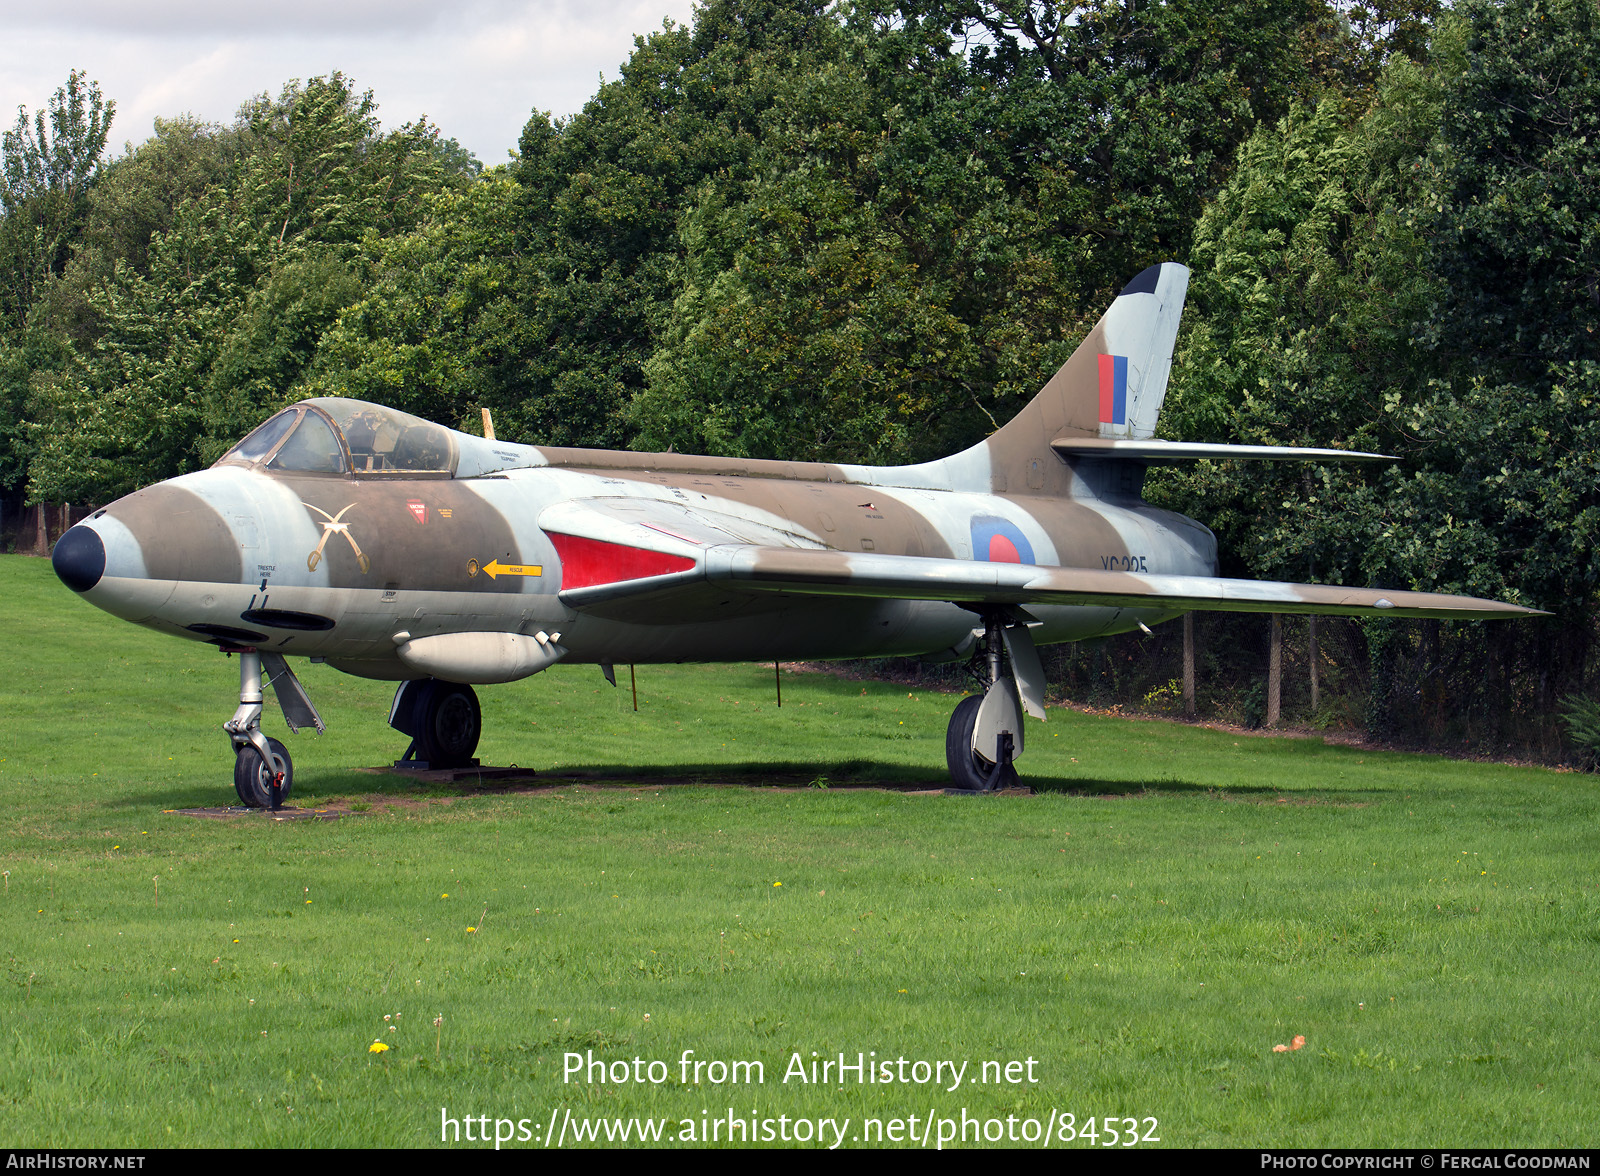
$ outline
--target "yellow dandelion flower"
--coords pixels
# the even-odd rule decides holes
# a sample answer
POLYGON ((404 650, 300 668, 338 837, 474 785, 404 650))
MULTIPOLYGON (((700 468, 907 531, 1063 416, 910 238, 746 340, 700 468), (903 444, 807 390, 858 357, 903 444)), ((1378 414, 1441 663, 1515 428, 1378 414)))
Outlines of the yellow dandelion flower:
POLYGON ((775 881, 773 884, 774 887, 781 887, 782 885, 781 881, 775 881))
POLYGON ((374 1054, 380 1054, 388 1051, 390 1047, 380 1040, 375 1040, 369 1047, 368 1052, 374 1054))

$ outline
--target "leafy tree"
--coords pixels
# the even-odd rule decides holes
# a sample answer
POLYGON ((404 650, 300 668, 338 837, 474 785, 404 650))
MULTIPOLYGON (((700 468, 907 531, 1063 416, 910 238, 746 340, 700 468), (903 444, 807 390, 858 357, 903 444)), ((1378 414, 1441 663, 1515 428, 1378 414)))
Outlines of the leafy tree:
MULTIPOLYGON (((1239 168, 1197 227, 1187 322, 1161 427, 1168 436, 1265 444, 1327 445, 1390 452, 1406 443, 1383 411, 1427 377, 1428 363, 1413 340, 1414 325, 1431 304, 1437 285, 1414 260, 1422 244, 1413 205, 1426 192, 1417 176, 1438 124, 1438 88, 1407 61, 1390 65, 1375 108, 1349 129, 1338 103, 1328 100, 1258 131, 1241 153, 1239 168)), ((1152 497, 1204 518, 1220 533, 1233 573, 1365 583, 1380 571, 1369 562, 1386 520, 1383 475, 1340 466, 1299 467, 1226 462, 1152 479, 1152 497)))
POLYGON ((1600 575, 1600 483, 1595 476, 1600 438, 1600 93, 1593 63, 1600 57, 1600 14, 1587 0, 1480 0, 1463 6, 1465 68, 1447 76, 1436 148, 1436 200, 1421 216, 1440 293, 1418 331, 1436 372, 1419 394, 1391 403, 1388 410, 1425 450, 1424 468, 1401 482, 1402 503, 1413 520, 1448 508, 1457 524, 1434 545, 1383 553, 1400 569, 1515 597, 1577 617, 1591 610, 1600 575))
POLYGON ((1192 308, 1165 429, 1221 439, 1342 444, 1400 454, 1405 463, 1382 474, 1254 468, 1168 476, 1159 485, 1171 504, 1215 521, 1250 573, 1379 583, 1513 599, 1558 611, 1560 623, 1499 629, 1385 630, 1372 648, 1374 683, 1396 681, 1400 663, 1454 695, 1457 713, 1486 719, 1479 731, 1493 734, 1516 697, 1531 715, 1545 715, 1561 681, 1582 682, 1594 609, 1600 500, 1595 301, 1589 281, 1600 269, 1596 248, 1597 94, 1590 64, 1600 50, 1595 12, 1590 4, 1474 0, 1442 25, 1427 69, 1398 57, 1385 68, 1373 111, 1347 130, 1332 107, 1299 113, 1251 141, 1232 180, 1197 228, 1192 308))
POLYGON ((673 268, 679 256, 678 221, 708 176, 735 184, 751 177, 765 115, 786 77, 808 73, 838 39, 838 25, 813 0, 714 0, 698 11, 692 28, 670 26, 638 40, 617 81, 604 86, 579 115, 559 125, 536 113, 524 132, 514 173, 525 193, 518 296, 530 325, 520 373, 521 394, 552 440, 621 446, 633 432, 622 415, 630 399, 644 388, 644 366, 674 305, 673 268))
POLYGON ((44 285, 34 311, 41 323, 81 344, 91 341, 101 325, 91 306, 93 292, 109 283, 119 267, 148 276, 153 242, 173 227, 179 210, 186 202, 202 198, 212 187, 227 184, 238 162, 238 132, 185 117, 169 120, 156 118, 154 136, 103 167, 89 193, 83 226, 60 278, 44 285))
POLYGON ((86 82, 84 75, 74 69, 47 105, 30 120, 25 108, 19 108, 16 125, 0 137, 0 269, 6 280, 0 291, 0 311, 9 325, 23 324, 42 283, 65 266, 73 235, 84 215, 88 189, 97 174, 115 111, 115 103, 104 101, 98 83, 86 82))
POLYGON ((0 137, 0 493, 14 501, 24 482, 33 451, 27 425, 32 403, 32 373, 60 359, 62 343, 30 318, 39 294, 64 267, 75 235, 84 218, 116 106, 79 72, 72 70, 67 82, 32 119, 20 108, 15 126, 0 137))
POLYGON ((420 122, 382 133, 371 93, 359 93, 342 74, 287 85, 277 99, 254 98, 208 151, 194 142, 206 132, 191 125, 174 126, 162 145, 133 167, 106 206, 143 209, 146 221, 124 238, 102 232, 98 257, 85 256, 77 288, 82 307, 71 316, 83 340, 56 371, 34 373, 35 405, 30 434, 39 449, 29 471, 35 495, 99 501, 209 461, 275 408, 292 399, 339 312, 364 294, 363 241, 408 232, 423 219, 431 195, 475 182, 469 160, 442 140, 436 128, 420 122), (151 200, 137 183, 142 174, 178 176, 180 189, 151 200))
POLYGON ((809 72, 775 58, 753 175, 708 175, 679 225, 672 314, 657 317, 656 350, 627 415, 645 444, 780 456, 918 459, 968 445, 1020 408, 1059 364, 1124 280, 1148 264, 1185 252, 1193 219, 1262 109, 1279 109, 1310 74, 1294 54, 1292 32, 1322 10, 1295 0, 1252 2, 1222 15, 1182 3, 1140 8, 966 3, 853 8, 841 33, 817 41, 809 72))
POLYGON ((521 187, 499 168, 471 187, 434 196, 422 223, 409 234, 366 240, 359 262, 368 279, 360 300, 343 310, 337 323, 325 336, 302 391, 370 399, 430 418, 477 430, 476 411, 485 405, 494 411, 499 435, 545 440, 562 438, 561 426, 538 416, 539 402, 527 400, 516 391, 524 354, 531 350, 530 329, 515 293, 521 187))

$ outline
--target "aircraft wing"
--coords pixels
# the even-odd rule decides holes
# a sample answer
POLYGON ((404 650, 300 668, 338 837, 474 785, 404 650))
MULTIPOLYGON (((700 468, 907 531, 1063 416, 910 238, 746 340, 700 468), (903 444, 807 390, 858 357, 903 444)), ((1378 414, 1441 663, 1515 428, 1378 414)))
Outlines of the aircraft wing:
POLYGON ((1146 574, 1031 565, 797 549, 722 545, 706 551, 703 565, 706 580, 756 591, 949 601, 962 603, 1084 605, 1183 611, 1223 611, 1480 620, 1546 614, 1519 606, 1469 597, 1416 592, 1188 576, 1146 574))
POLYGON ((1056 604, 1181 611, 1223 611, 1465 619, 1545 615, 1519 606, 1467 597, 1414 592, 1139 573, 839 551, 825 548, 774 524, 707 513, 684 504, 622 499, 590 499, 560 504, 541 515, 540 523, 562 556, 562 600, 571 607, 629 619, 685 620, 726 609, 730 590, 747 600, 791 595, 924 600, 1003 605, 1056 604))

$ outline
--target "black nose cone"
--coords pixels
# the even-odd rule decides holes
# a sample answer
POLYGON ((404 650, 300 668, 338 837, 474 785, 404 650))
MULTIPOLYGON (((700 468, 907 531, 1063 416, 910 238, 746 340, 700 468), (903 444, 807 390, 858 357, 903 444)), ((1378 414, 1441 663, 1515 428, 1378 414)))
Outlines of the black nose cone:
POLYGON ((54 570, 63 583, 77 592, 84 592, 94 587, 104 574, 106 563, 105 547, 98 533, 87 526, 79 525, 69 529, 56 544, 52 557, 54 570))

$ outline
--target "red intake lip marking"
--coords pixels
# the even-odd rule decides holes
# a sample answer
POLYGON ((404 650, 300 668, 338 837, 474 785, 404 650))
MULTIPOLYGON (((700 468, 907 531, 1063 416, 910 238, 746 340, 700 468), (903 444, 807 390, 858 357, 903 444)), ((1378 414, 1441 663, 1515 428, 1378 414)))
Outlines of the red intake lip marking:
POLYGON ((657 551, 553 532, 546 532, 554 547, 561 565, 563 590, 641 579, 691 570, 697 565, 695 559, 657 551))

